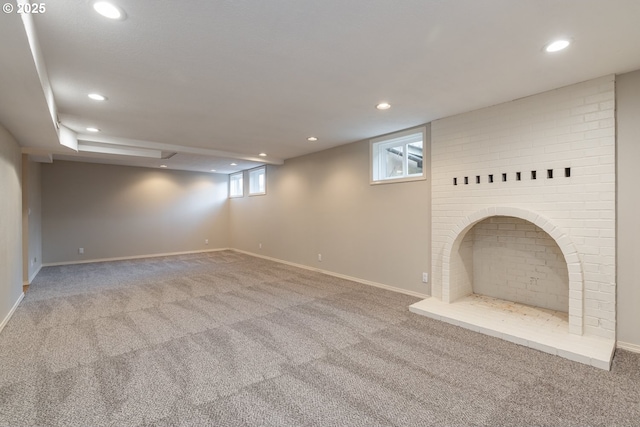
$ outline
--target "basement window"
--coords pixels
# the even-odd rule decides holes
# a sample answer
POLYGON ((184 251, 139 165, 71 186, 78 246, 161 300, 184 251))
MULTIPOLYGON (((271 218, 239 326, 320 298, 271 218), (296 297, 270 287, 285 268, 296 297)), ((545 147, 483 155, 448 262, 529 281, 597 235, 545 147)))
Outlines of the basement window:
POLYGON ((425 127, 396 133, 382 137, 372 139, 370 143, 371 176, 370 183, 375 184, 420 180, 426 179, 426 170, 423 166, 424 162, 425 127))
POLYGON ((266 167, 262 166, 249 171, 249 196, 258 195, 262 195, 266 194, 266 167))
POLYGON ((229 196, 232 198, 239 197, 243 197, 244 193, 243 176, 243 171, 235 173, 229 175, 229 196))

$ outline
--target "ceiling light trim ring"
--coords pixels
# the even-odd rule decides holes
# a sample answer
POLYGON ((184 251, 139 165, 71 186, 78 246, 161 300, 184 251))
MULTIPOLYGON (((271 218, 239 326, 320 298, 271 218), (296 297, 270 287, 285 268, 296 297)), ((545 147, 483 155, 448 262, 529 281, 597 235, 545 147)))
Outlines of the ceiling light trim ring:
POLYGON ((105 96, 101 94, 94 92, 93 93, 89 93, 87 96, 91 99, 97 101, 106 101, 108 98, 105 96))
POLYGON ((542 49, 547 53, 552 53, 559 52, 566 49, 572 44, 572 40, 568 38, 560 38, 552 41, 546 44, 542 49))
POLYGON ((106 18, 113 20, 122 21, 126 19, 127 15, 123 9, 115 4, 111 2, 102 0, 98 0, 93 2, 93 8, 97 13, 106 18))

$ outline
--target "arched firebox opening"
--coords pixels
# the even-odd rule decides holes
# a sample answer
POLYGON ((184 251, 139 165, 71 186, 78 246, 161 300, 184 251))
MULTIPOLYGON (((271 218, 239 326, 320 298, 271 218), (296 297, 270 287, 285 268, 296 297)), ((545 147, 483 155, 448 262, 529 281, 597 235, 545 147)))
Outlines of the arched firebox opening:
POLYGON ((583 331, 583 291, 582 268, 573 243, 562 231, 542 216, 521 209, 499 208, 485 209, 467 217, 456 228, 458 234, 452 234, 444 249, 442 275, 442 301, 450 303, 472 294, 482 295, 556 311, 568 313, 567 320, 569 332, 580 335, 583 331))

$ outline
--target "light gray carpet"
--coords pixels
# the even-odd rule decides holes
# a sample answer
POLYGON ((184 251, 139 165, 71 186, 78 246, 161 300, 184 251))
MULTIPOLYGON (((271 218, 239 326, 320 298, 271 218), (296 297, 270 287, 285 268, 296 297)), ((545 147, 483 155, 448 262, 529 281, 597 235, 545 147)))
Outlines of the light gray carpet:
POLYGON ((48 268, 43 269, 0 337, 0 425, 15 426, 414 426, 473 425, 626 426, 640 425, 640 355, 618 350, 610 373, 409 313, 407 307, 418 299, 228 251, 205 254, 48 268))

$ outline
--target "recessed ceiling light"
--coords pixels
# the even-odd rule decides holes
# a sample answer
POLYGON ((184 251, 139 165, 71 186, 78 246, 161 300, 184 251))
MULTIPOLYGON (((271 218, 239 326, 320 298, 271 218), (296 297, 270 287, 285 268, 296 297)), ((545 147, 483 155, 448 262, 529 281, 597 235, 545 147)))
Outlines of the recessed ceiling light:
POLYGON ((163 165, 165 164, 159 166, 162 168, 167 168, 167 165, 163 165))
POLYGON ((104 101, 108 99, 104 96, 100 94, 95 93, 91 93, 87 95, 89 98, 98 101, 104 101))
POLYGON ((209 171, 213 172, 216 172, 216 169, 212 169, 209 171))
POLYGON ((260 153, 259 156, 261 157, 265 157, 268 155, 265 153, 260 153))
POLYGON ((545 51, 550 53, 555 52, 562 50, 566 48, 570 45, 570 41, 565 39, 561 39, 563 40, 557 40, 550 43, 545 46, 545 51))
POLYGON ((388 103, 386 102, 382 102, 376 105, 376 107, 377 109, 382 110, 386 110, 390 108, 392 106, 388 103))
POLYGON ((87 127, 86 130, 90 132, 100 132, 100 129, 93 127, 87 127))
POLYGON ((318 139, 317 137, 311 136, 307 138, 308 141, 313 142, 317 141, 318 139))
POLYGON ((236 163, 232 163, 229 165, 233 166, 237 166, 237 164, 236 163))
POLYGON ((115 20, 124 20, 126 17, 124 10, 110 2, 106 1, 95 1, 93 5, 94 10, 104 17, 115 20))

